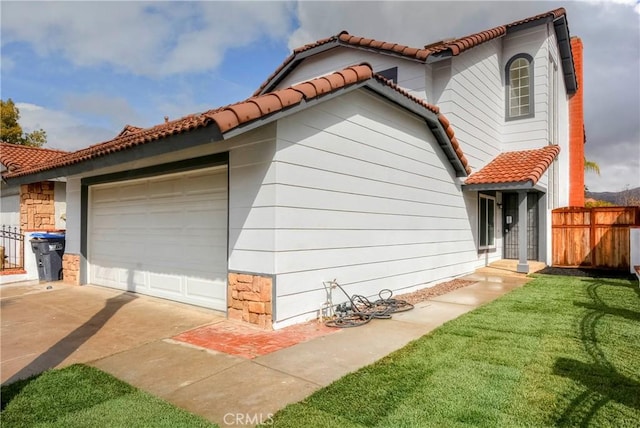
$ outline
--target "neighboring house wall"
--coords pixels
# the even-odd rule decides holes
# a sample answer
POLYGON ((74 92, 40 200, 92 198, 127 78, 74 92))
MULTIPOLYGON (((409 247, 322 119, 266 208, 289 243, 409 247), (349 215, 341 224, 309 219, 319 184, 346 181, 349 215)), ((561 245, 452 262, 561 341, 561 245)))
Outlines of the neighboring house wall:
POLYGON ((24 235, 23 258, 23 272, 12 275, 7 275, 2 278, 2 283, 38 279, 38 267, 29 242, 33 232, 50 231, 64 229, 64 224, 60 224, 56 219, 66 210, 65 191, 64 193, 65 184, 46 181, 12 187, 2 186, 2 224, 17 228, 24 235))
POLYGON ((0 206, 1 204, 0 215, 1 215, 0 224, 13 228, 16 227, 19 231, 20 225, 20 190, 19 186, 8 186, 3 183, 1 185, 0 206))
MULTIPOLYGON (((0 186, 0 225, 4 231, 13 232, 20 232, 20 190, 19 186, 7 186, 3 181, 0 186)), ((24 263, 21 253, 24 254, 22 250, 23 246, 17 241, 8 238, 8 236, 0 242, 0 257, 4 258, 0 262, 5 269, 13 264, 11 263, 24 263)), ((26 275, 21 270, 19 276, 15 274, 15 269, 12 275, 0 275, 0 284, 26 279, 26 275)))
MULTIPOLYGON (((337 278, 349 294, 361 294, 374 298, 381 289, 389 288, 397 293, 412 290, 472 271, 480 265, 465 198, 451 167, 422 120, 384 103, 374 96, 358 91, 327 102, 279 121, 276 156, 277 202, 275 217, 276 238, 277 304, 275 311, 278 327, 315 317, 326 296, 322 282, 337 278)), ((346 298, 335 291, 335 304, 346 298)))

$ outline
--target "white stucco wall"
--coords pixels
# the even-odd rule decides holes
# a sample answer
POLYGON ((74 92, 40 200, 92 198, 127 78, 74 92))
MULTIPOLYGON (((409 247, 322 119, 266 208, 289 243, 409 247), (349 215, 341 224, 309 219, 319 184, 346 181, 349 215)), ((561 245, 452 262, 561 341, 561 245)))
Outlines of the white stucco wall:
POLYGON ((476 47, 448 60, 433 64, 433 85, 434 101, 451 123, 463 151, 474 171, 481 169, 500 152, 504 118, 504 88, 501 81, 501 57, 500 40, 495 40, 476 47))
POLYGON ((276 148, 275 139, 269 139, 260 143, 236 148, 229 153, 229 270, 234 271, 265 274, 275 274, 275 222, 276 186, 274 157, 276 148))
POLYGON ((54 182, 54 198, 55 220, 55 225, 56 229, 62 230, 66 229, 66 219, 65 221, 66 213, 66 182, 54 182))
POLYGON ((81 233, 81 177, 68 177, 66 185, 66 218, 65 253, 74 254, 80 254, 81 244, 80 245, 81 233))
POLYGON ((0 189, 0 226, 5 225, 13 228, 14 227, 20 228, 20 186, 8 186, 2 182, 0 189))
POLYGON ((630 227, 630 273, 635 274, 635 266, 640 266, 640 227, 630 227))
MULTIPOLYGON (((474 270, 479 264, 469 211, 476 212, 475 201, 465 199, 452 168, 423 121, 364 91, 356 91, 279 121, 275 158, 276 168, 275 253, 277 302, 275 310, 276 327, 314 318, 326 297, 322 282, 336 278, 351 293, 374 296, 385 287, 400 292, 415 290, 474 270)), ((345 298, 336 294, 337 303, 345 298)))

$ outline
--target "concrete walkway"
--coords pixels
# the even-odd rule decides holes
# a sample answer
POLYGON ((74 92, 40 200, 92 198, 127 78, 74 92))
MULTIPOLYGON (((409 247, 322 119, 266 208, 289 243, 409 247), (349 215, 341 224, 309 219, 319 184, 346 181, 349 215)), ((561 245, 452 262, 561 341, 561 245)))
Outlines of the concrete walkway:
POLYGON ((84 361, 131 384, 223 426, 244 426, 267 421, 271 415, 288 404, 301 400, 316 390, 402 347, 446 322, 489 302, 529 281, 525 276, 500 267, 482 269, 463 278, 477 283, 418 304, 414 310, 393 315, 392 320, 375 320, 362 327, 346 329, 252 359, 248 359, 186 345, 169 339, 184 331, 225 320, 219 313, 158 299, 91 286, 77 287, 54 284, 51 290, 40 284, 1 287, 2 327, 1 376, 3 384, 48 369, 84 361))

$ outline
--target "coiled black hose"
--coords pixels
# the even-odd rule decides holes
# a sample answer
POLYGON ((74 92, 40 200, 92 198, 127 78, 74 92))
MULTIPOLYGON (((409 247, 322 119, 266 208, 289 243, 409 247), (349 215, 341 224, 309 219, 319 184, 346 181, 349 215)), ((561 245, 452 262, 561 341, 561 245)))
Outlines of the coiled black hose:
POLYGON ((413 305, 406 301, 392 298, 393 292, 388 289, 381 290, 378 294, 379 299, 372 302, 366 297, 361 295, 357 295, 349 296, 346 292, 336 281, 332 282, 347 296, 350 304, 344 303, 336 306, 336 315, 331 319, 324 322, 326 326, 340 328, 347 328, 360 326, 368 323, 373 319, 390 319, 392 313, 407 311, 413 309, 413 305))

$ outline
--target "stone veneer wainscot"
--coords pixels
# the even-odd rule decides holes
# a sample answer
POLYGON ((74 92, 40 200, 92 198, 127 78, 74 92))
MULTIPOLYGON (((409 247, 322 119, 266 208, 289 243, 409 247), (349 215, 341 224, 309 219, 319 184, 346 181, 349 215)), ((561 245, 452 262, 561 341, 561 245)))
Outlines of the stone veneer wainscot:
POLYGON ((20 192, 20 215, 21 229, 23 233, 29 231, 52 230, 56 229, 55 216, 54 193, 54 182, 39 182, 37 183, 27 184, 21 185, 20 192))
POLYGON ((63 281, 70 284, 76 285, 80 285, 80 255, 76 254, 68 254, 64 253, 62 260, 63 281))
POLYGON ((261 328, 268 329, 272 329, 272 278, 268 276, 262 276, 254 274, 238 273, 228 273, 228 297, 227 302, 229 319, 234 319, 250 323, 256 325, 261 328))

